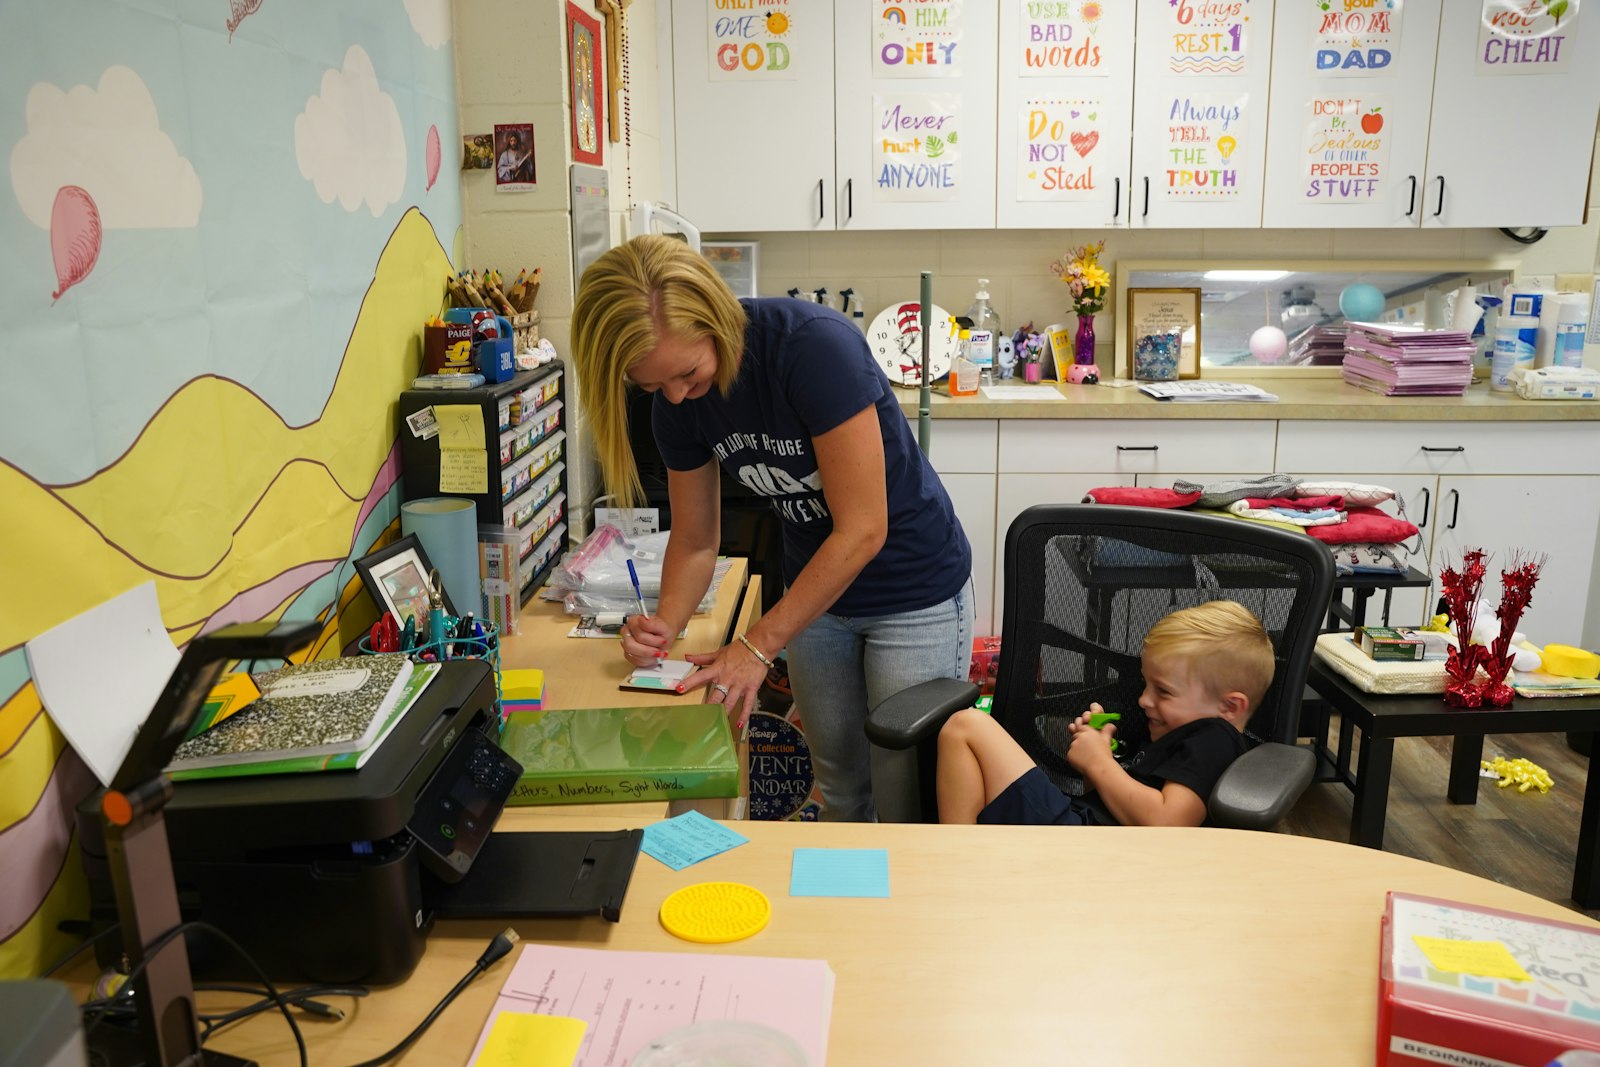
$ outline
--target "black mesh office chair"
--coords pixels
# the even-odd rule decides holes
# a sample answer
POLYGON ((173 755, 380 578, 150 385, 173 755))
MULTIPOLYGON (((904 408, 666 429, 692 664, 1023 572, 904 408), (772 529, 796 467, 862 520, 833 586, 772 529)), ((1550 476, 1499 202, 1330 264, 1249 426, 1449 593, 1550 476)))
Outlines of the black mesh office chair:
MULTIPOLYGON (((1301 696, 1316 637, 1331 597, 1335 569, 1324 545, 1304 535, 1260 524, 1166 509, 1083 504, 1036 506, 1023 512, 1009 528, 1005 546, 1003 636, 992 714, 1064 790, 1080 793, 1083 784, 1065 761, 1069 722, 1096 700, 1108 711, 1120 711, 1119 736, 1138 742, 1144 722, 1136 703, 1144 684, 1139 660, 1145 634, 1153 623, 1172 610, 1216 599, 1234 599, 1259 615, 1273 641, 1277 661, 1274 681, 1246 730, 1253 747, 1229 768, 1208 800, 1209 824, 1263 830, 1275 825, 1310 782, 1316 764, 1311 750, 1296 746, 1301 696)), ((930 821, 937 818, 934 790, 935 737, 949 714, 972 705, 978 689, 963 680, 938 680, 904 690, 872 710, 866 730, 873 743, 889 749, 916 750, 918 758, 894 760, 873 787, 880 817, 888 821, 930 821)))

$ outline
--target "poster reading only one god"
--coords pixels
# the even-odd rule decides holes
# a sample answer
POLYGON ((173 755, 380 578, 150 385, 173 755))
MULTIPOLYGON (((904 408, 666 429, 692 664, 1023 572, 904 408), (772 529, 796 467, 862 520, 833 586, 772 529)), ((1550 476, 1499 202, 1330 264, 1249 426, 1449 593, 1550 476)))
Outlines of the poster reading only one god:
POLYGON ((1256 0, 1172 0, 1162 8, 1167 18, 1156 33, 1168 53, 1168 66, 1173 74, 1201 76, 1225 76, 1241 74, 1246 70, 1249 48, 1271 42, 1257 42, 1250 26, 1252 15, 1270 6, 1270 1, 1256 0))
POLYGON ((890 78, 925 78, 961 75, 963 55, 961 26, 962 0, 876 0, 872 39, 874 76, 890 78))
POLYGON ((1314 69, 1318 74, 1333 76, 1368 76, 1393 72, 1393 60, 1400 37, 1400 25, 1404 0, 1297 0, 1312 5, 1312 54, 1314 69))
POLYGON ((873 96, 872 156, 876 199, 887 201, 934 201, 955 200, 961 195, 960 140, 960 95, 952 93, 930 94, 886 94, 873 96))
POLYGON ((713 81, 794 80, 790 43, 794 4, 787 0, 707 0, 709 40, 709 78, 713 81))
POLYGON ((1017 161, 1018 201, 1078 201, 1094 199, 1100 186, 1103 152, 1100 148, 1100 98, 1073 99, 1042 97, 1024 101, 1018 115, 1020 156, 1017 161))
POLYGON ((1224 202, 1238 197, 1241 192, 1241 164, 1247 152, 1247 93, 1234 96, 1183 94, 1172 97, 1168 111, 1166 155, 1167 166, 1162 177, 1161 193, 1165 198, 1190 202, 1224 202))
POLYGON ((1387 186, 1390 132, 1381 102, 1376 98, 1351 95, 1310 100, 1303 173, 1306 201, 1321 204, 1368 204, 1387 186))
POLYGON ((1101 32, 1104 0, 1020 0, 1020 29, 1017 54, 1011 67, 1022 77, 1084 76, 1106 75, 1113 51, 1121 52, 1129 43, 1122 40, 1111 41, 1111 34, 1101 32))
POLYGON ((1581 0, 1482 0, 1476 71, 1478 75, 1512 75, 1558 73, 1566 71, 1581 0))

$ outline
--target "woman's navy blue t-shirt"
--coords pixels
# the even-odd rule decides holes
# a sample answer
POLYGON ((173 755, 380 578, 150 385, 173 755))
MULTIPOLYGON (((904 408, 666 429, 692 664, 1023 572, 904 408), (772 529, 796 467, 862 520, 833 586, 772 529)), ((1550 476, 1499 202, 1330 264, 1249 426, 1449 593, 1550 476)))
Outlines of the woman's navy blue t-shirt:
POLYGON ((766 497, 782 521, 785 581, 792 582, 833 528, 811 439, 834 429, 868 407, 876 409, 884 453, 889 527, 885 545, 829 610, 841 616, 880 616, 930 607, 956 596, 971 575, 971 550, 946 491, 920 451, 884 373, 875 362, 861 332, 839 312, 821 305, 787 298, 742 299, 748 322, 739 373, 726 398, 717 391, 674 405, 658 392, 653 403, 653 428, 659 451, 669 469, 695 471, 714 458, 727 473, 757 495, 766 497))

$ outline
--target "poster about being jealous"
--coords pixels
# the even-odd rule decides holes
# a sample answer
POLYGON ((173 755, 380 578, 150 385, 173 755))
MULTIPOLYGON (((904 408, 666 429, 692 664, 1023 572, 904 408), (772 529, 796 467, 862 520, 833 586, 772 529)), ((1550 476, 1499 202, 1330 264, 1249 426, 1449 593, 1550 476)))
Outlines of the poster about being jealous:
POLYGON ((1386 186, 1391 129, 1387 122, 1382 99, 1369 96, 1353 95, 1316 98, 1309 102, 1303 164, 1304 196, 1309 204, 1369 204, 1386 186))
POLYGON ((873 96, 872 153, 875 198, 882 201, 942 201, 958 199, 961 192, 960 127, 961 97, 954 93, 882 94, 873 96))
POLYGON ((789 0, 706 0, 709 40, 708 78, 713 81, 794 80, 795 76, 790 45, 795 5, 789 0))
POLYGON ((1168 67, 1173 74, 1206 77, 1238 75, 1246 71, 1250 48, 1270 48, 1270 40, 1258 41, 1251 27, 1252 16, 1270 8, 1271 0, 1172 0, 1161 9, 1165 17, 1154 30, 1156 39, 1167 51, 1168 67))
POLYGON ((1297 0, 1313 6, 1311 28, 1313 69, 1320 76, 1368 76, 1393 74, 1393 63, 1399 42, 1404 0, 1297 0))
POLYGON ((872 40, 874 78, 934 78, 960 75, 964 57, 962 45, 962 0, 875 0, 872 40))
POLYGON ((1490 76, 1560 73, 1566 71, 1581 0, 1482 0, 1475 73, 1490 76))
POLYGON ((1101 143, 1100 98, 1076 98, 1043 97, 1024 100, 1018 115, 1020 157, 1017 161, 1017 200, 1022 201, 1070 202, 1094 199, 1104 170, 1101 143))
POLYGON ((1167 113, 1165 155, 1167 164, 1157 181, 1163 198, 1188 202, 1227 202, 1241 195, 1242 161, 1249 153, 1247 125, 1248 94, 1224 95, 1180 94, 1171 98, 1167 113))
POLYGON ((1112 33, 1102 32, 1103 0, 1019 0, 1020 14, 1017 48, 1011 67, 1021 77, 1104 76, 1109 71, 1113 53, 1121 55, 1131 42, 1111 39, 1112 33))

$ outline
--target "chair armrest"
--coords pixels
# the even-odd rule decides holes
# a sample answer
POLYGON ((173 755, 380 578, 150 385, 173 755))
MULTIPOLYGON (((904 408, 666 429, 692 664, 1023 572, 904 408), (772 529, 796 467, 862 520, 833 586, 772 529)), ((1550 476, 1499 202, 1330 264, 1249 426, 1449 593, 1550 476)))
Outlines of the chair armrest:
POLYGON ((973 706, 980 694, 979 687, 967 680, 947 678, 930 680, 904 689, 883 701, 869 712, 865 731, 873 743, 882 747, 897 750, 912 748, 921 741, 935 735, 949 717, 957 711, 973 706))
POLYGON ((1309 785, 1315 771, 1316 757, 1309 748, 1269 742, 1258 745, 1234 761, 1217 782, 1208 805, 1208 816, 1213 825, 1239 829, 1270 830, 1283 818, 1309 785))

